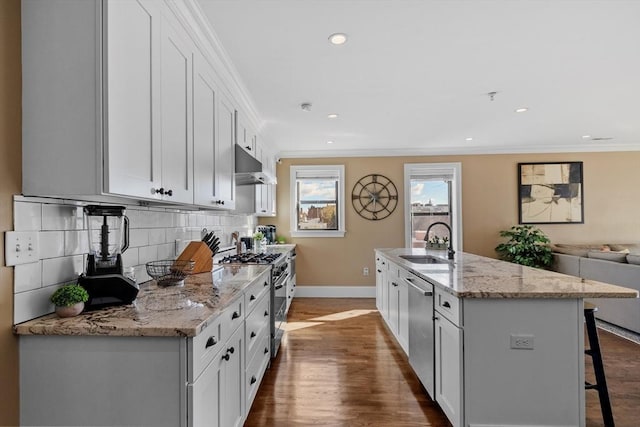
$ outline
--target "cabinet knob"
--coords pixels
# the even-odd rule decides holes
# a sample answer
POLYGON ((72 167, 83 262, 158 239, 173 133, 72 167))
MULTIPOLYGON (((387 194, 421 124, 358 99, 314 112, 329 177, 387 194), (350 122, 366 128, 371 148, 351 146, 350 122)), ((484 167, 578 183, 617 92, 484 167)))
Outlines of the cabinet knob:
POLYGON ((381 273, 383 272, 379 269, 377 269, 378 274, 379 273, 381 273))
POLYGON ((171 190, 167 190, 165 193, 166 195, 171 196, 173 195, 173 191, 171 190))
POLYGON ((434 320, 439 320, 439 317, 438 316, 434 316, 433 315, 432 320, 436 321, 434 320))
POLYGON ((157 194, 164 195, 165 193, 164 187, 163 189, 162 187, 158 189, 152 188, 152 193, 157 194))
POLYGON ((205 347, 206 348, 208 348, 217 344, 217 342, 213 336, 210 336, 207 341, 205 347))
POLYGON ((240 317, 239 313, 236 311, 234 311, 232 315, 232 319, 236 319, 240 317))
POLYGON ((268 211, 264 210, 261 210, 262 213, 266 213, 268 211))
POLYGON ((250 383, 251 385, 255 383, 257 380, 255 376, 252 376, 250 380, 250 383))
POLYGON ((398 285, 397 283, 393 282, 392 281, 392 285, 395 287, 399 286, 398 285))
POLYGON ((222 356, 222 358, 223 360, 228 361, 229 361, 230 357, 228 353, 222 356))
POLYGON ((265 310, 264 315, 265 317, 268 316, 269 313, 268 310, 265 310))
POLYGON ((268 280, 267 282, 266 280, 263 284, 264 287, 268 286, 269 284, 268 280))
POLYGON ((245 146, 245 148, 249 151, 253 150, 252 149, 251 146, 245 146))
POLYGON ((224 205, 224 200, 216 200, 214 203, 217 205, 224 205))
POLYGON ((231 347, 227 349, 227 352, 233 354, 235 350, 234 347, 231 347))
POLYGON ((264 352, 264 354, 267 354, 269 351, 267 347, 265 347, 264 352))
POLYGON ((449 302, 448 301, 444 301, 446 302, 443 302, 442 306, 446 308, 451 308, 451 306, 449 302))
POLYGON ((250 301, 254 301, 256 298, 253 294, 250 296, 250 301))
POLYGON ((255 338, 257 334, 255 332, 251 332, 250 337, 251 338, 255 338))

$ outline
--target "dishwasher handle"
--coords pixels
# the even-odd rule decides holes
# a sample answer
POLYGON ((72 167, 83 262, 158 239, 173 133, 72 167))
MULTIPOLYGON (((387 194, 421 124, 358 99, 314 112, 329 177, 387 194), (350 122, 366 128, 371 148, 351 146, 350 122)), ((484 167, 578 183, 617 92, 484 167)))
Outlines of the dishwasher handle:
POLYGON ((425 296, 433 296, 433 292, 431 291, 426 291, 413 283, 410 279, 411 278, 403 278, 403 279, 407 284, 411 286, 417 290, 425 296))

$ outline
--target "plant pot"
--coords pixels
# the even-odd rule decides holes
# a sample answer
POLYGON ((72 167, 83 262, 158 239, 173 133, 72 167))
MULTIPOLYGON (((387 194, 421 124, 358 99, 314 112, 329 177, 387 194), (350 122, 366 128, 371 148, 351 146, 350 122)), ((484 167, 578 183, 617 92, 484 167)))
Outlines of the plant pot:
POLYGON ((55 309, 56 314, 61 318, 72 317, 76 316, 82 312, 84 308, 84 302, 80 302, 70 306, 56 306, 55 309))

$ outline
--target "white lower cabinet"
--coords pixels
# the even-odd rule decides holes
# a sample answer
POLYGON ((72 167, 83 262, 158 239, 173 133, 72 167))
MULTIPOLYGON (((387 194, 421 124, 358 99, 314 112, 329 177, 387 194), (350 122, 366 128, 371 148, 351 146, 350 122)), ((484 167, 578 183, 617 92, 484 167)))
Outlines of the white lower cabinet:
POLYGON ((462 379, 463 362, 462 355, 462 329, 458 327, 436 312, 434 319, 435 335, 435 399, 443 410, 454 427, 463 426, 461 405, 463 388, 462 379))
POLYGON ((404 351, 408 354, 408 330, 409 326, 408 311, 408 288, 406 282, 402 280, 400 267, 386 260, 388 266, 386 274, 386 285, 384 285, 382 290, 386 295, 386 308, 383 301, 383 310, 386 309, 386 320, 390 328, 404 351))

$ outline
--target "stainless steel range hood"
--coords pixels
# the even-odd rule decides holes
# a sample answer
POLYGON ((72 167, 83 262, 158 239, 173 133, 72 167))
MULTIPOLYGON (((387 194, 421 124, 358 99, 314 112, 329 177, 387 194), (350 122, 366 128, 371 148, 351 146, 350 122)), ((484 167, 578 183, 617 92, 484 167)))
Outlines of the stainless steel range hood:
POLYGON ((236 185, 276 184, 276 178, 262 171, 262 163, 249 154, 240 146, 236 143, 235 148, 235 180, 236 185))

